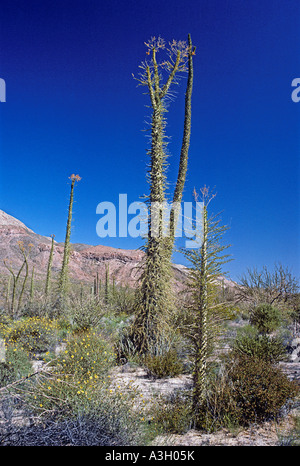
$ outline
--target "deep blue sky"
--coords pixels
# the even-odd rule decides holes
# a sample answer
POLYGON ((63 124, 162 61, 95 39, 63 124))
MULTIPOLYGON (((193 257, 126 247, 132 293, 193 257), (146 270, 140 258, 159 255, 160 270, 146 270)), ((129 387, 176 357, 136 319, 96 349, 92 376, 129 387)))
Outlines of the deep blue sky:
MULTIPOLYGON (((300 76, 300 0, 133 0, 104 0, 16 1, 1 2, 0 27, 0 77, 5 79, 7 87, 7 103, 0 103, 0 208, 23 221, 36 232, 47 236, 54 233, 58 241, 64 240, 69 190, 68 175, 79 173, 83 180, 76 186, 72 241, 126 248, 140 247, 141 242, 130 238, 101 239, 96 234, 96 205, 102 201, 117 202, 119 193, 127 193, 129 202, 135 201, 149 190, 145 179, 147 139, 143 131, 146 127, 148 97, 132 78, 132 73, 138 74, 138 64, 146 58, 144 42, 152 36, 160 35, 167 40, 186 39, 189 32, 197 49, 194 61, 195 75, 192 109, 192 131, 189 166, 184 198, 190 201, 194 186, 199 190, 204 184, 217 189, 217 197, 211 204, 211 212, 223 211, 222 220, 231 227, 226 235, 234 260, 227 267, 233 280, 250 267, 273 266, 275 261, 291 267, 295 274, 299 276, 299 203, 300 103, 291 101, 292 80, 300 76)), ((171 136, 169 177, 172 191, 176 177, 182 127, 185 81, 181 81, 177 98, 170 108, 167 134, 171 136)), ((181 255, 176 254, 176 262, 186 263, 181 255)))

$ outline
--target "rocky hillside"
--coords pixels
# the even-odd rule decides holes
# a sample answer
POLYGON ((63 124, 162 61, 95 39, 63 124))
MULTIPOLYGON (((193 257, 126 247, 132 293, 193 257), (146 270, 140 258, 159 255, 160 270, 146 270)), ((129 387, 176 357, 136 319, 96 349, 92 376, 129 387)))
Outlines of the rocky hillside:
MULTIPOLYGON (((98 272, 99 279, 104 281, 106 265, 109 264, 110 277, 115 277, 116 284, 120 284, 135 287, 140 271, 141 262, 144 256, 144 252, 137 250, 128 250, 99 245, 93 246, 85 244, 72 244, 72 252, 70 257, 69 268, 70 278, 75 281, 93 282, 94 278, 98 272)), ((16 218, 0 210, 0 275, 8 273, 3 260, 11 263, 13 270, 18 271, 23 261, 19 246, 20 241, 27 250, 31 249, 28 259, 30 270, 34 265, 36 277, 42 278, 46 274, 51 244, 51 238, 37 234, 16 218)), ((55 241, 52 271, 54 277, 61 269, 64 245, 55 241)), ((179 264, 173 264, 174 277, 177 289, 182 289, 186 280, 187 268, 179 264)), ((234 282, 220 276, 220 280, 224 283, 225 287, 234 287, 234 282)))
MULTIPOLYGON (((72 251, 69 265, 70 277, 75 281, 83 281, 92 283, 97 272, 101 280, 105 280, 105 266, 109 263, 109 272, 111 277, 114 276, 117 284, 126 284, 132 287, 136 285, 139 272, 139 266, 145 254, 139 250, 127 250, 109 247, 100 245, 94 246, 83 244, 72 244, 72 251)), ((0 210, 0 274, 7 274, 8 272, 4 264, 4 260, 11 263, 13 270, 18 271, 23 261, 18 242, 21 242, 27 250, 31 249, 28 260, 30 269, 35 266, 35 274, 42 278, 46 273, 51 245, 51 238, 36 234, 23 223, 15 218, 0 210)), ((63 244, 55 242, 53 260, 53 267, 52 271, 54 275, 60 271, 63 257, 63 244)), ((186 276, 186 267, 174 264, 174 270, 177 283, 183 283, 186 276)))

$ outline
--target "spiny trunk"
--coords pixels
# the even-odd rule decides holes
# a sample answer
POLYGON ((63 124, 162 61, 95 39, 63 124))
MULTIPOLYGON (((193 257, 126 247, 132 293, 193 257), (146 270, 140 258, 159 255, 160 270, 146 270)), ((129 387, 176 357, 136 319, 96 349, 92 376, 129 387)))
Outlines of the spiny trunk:
POLYGON ((59 286, 59 294, 60 300, 64 300, 66 294, 68 281, 68 267, 70 255, 70 240, 71 232, 72 212, 74 192, 75 178, 73 178, 71 183, 71 187, 69 205, 66 232, 64 247, 64 251, 62 267, 60 275, 59 286))
MULTIPOLYGON (((190 49, 189 58, 188 80, 187 85, 185 99, 185 106, 184 127, 180 158, 177 180, 173 197, 173 206, 182 202, 183 191, 186 177, 188 161, 188 153, 190 144, 191 130, 191 105, 194 71, 193 73, 192 44, 190 33, 188 36, 188 41, 190 49)), ((168 251, 171 258, 175 239, 175 233, 178 219, 178 215, 173 207, 170 214, 170 239, 168 251)))
POLYGON ((201 251, 201 264, 199 290, 198 305, 198 333, 195 345, 195 366, 193 383, 194 381, 193 402, 193 412, 196 417, 199 410, 205 400, 205 396, 207 373, 207 365, 208 349, 207 345, 208 341, 207 320, 208 305, 207 300, 207 285, 208 281, 207 264, 207 237, 208 233, 207 216, 207 210, 205 205, 203 211, 203 241, 201 251))
POLYGON ((47 270, 46 282, 45 287, 45 295, 47 299, 50 289, 51 272, 53 259, 54 245, 54 239, 55 235, 51 235, 52 240, 48 263, 47 270))

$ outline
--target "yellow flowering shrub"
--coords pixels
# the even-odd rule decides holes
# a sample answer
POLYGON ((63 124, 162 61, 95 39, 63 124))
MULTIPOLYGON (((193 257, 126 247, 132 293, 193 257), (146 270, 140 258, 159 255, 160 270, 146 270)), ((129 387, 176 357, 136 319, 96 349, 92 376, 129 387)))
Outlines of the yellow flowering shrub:
POLYGON ((72 335, 68 341, 65 350, 60 354, 59 363, 61 365, 63 372, 75 374, 79 378, 86 378, 91 380, 94 376, 98 376, 105 374, 110 367, 115 363, 115 355, 110 345, 100 336, 93 332, 82 332, 84 333, 72 335))
POLYGON ((38 419, 37 425, 25 428, 26 444, 32 440, 33 436, 38 444, 64 445, 68 444, 85 445, 135 445, 147 441, 148 435, 152 435, 152 431, 148 433, 148 424, 146 420, 146 414, 147 410, 145 400, 140 396, 132 385, 127 386, 115 384, 114 375, 108 371, 114 367, 116 356, 111 346, 104 338, 93 332, 85 332, 78 334, 70 334, 57 357, 51 360, 45 355, 45 364, 42 371, 35 376, 27 379, 21 392, 25 404, 33 419, 38 419), (66 433, 70 433, 70 438, 66 437, 66 433))
POLYGON ((98 335, 92 332, 85 332, 80 334, 71 335, 68 340, 65 347, 56 359, 52 362, 49 373, 41 377, 36 383, 34 392, 31 400, 36 408, 43 410, 41 411, 56 409, 62 406, 68 410, 73 410, 76 405, 81 405, 89 402, 99 390, 99 385, 103 388, 108 386, 109 382, 108 371, 113 365, 115 360, 115 355, 109 344, 98 335))
POLYGON ((7 345, 12 344, 17 344, 29 353, 37 352, 38 353, 44 352, 50 349, 55 343, 57 339, 58 329, 56 322, 46 318, 36 317, 31 317, 11 322, 7 325, 2 325, 1 330, 1 334, 7 345))

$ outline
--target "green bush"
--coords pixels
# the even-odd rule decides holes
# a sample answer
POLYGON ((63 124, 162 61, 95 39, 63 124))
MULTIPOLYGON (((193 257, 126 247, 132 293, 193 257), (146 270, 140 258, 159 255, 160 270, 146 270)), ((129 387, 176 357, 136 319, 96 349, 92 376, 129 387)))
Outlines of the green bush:
POLYGON ((70 315, 70 320, 73 321, 76 330, 80 331, 85 330, 90 330, 96 327, 100 322, 105 312, 102 305, 98 301, 95 297, 89 297, 83 301, 77 300, 71 308, 70 315))
POLYGON ((5 386, 23 377, 28 375, 32 370, 32 366, 27 353, 17 345, 8 345, 6 349, 5 356, 5 361, 0 363, 0 386, 5 386))
POLYGON ((149 377, 157 378, 170 377, 174 377, 178 375, 183 372, 183 364, 179 361, 177 353, 175 349, 170 349, 165 353, 161 355, 155 355, 147 354, 143 359, 143 363, 149 377))
POLYGON ((234 364, 230 363, 229 375, 231 386, 232 397, 238 409, 239 423, 248 425, 254 422, 261 422, 278 417, 284 405, 299 393, 299 388, 294 381, 290 381, 284 373, 279 369, 275 367, 265 360, 243 355, 239 357, 234 364))
POLYGON ((21 320, 15 321, 5 327, 2 334, 7 344, 17 344, 25 350, 31 353, 35 352, 39 353, 47 351, 56 343, 57 337, 57 327, 56 322, 45 318, 36 318, 32 317, 21 320))
POLYGON ((267 334, 271 333, 278 328, 281 322, 281 318, 280 311, 276 308, 269 304, 261 304, 255 308, 250 317, 250 324, 257 328, 259 332, 263 334, 267 334))
POLYGON ((195 424, 197 428, 211 431, 224 427, 229 428, 241 426, 248 426, 254 423, 259 423, 278 418, 285 408, 289 408, 292 401, 299 393, 299 388, 295 382, 289 380, 283 372, 265 360, 243 354, 237 357, 232 352, 223 368, 219 373, 210 376, 205 402, 199 411, 195 424))
POLYGON ((76 412, 79 408, 86 407, 93 402, 93 400, 97 395, 99 385, 108 387, 110 382, 108 371, 114 363, 115 356, 109 345, 99 335, 89 332, 85 332, 81 334, 71 335, 64 348, 59 354, 57 358, 49 362, 49 372, 44 374, 35 382, 35 386, 28 391, 28 402, 32 406, 39 412, 56 412, 65 415, 76 412))
POLYGON ((147 440, 147 425, 140 410, 132 409, 137 397, 136 404, 141 401, 137 394, 112 384, 111 376, 108 370, 114 365, 115 355, 110 345, 101 336, 91 332, 83 332, 68 336, 69 340, 57 359, 53 360, 48 372, 44 372, 36 379, 29 379, 26 394, 26 403, 39 419, 44 419, 42 423, 19 430, 16 444, 25 445, 135 445, 147 440))
POLYGON ((276 363, 285 359, 286 359, 286 349, 281 339, 275 336, 273 337, 265 334, 261 334, 254 328, 249 327, 242 330, 233 343, 233 352, 236 357, 243 355, 262 359, 270 363, 276 363))
POLYGON ((194 416, 194 424, 196 428, 210 432, 223 428, 229 428, 239 425, 241 416, 241 410, 238 406, 234 398, 231 385, 225 370, 225 372, 215 373, 211 373, 208 385, 208 389, 204 404, 200 407, 196 419, 194 416))
POLYGON ((98 334, 94 332, 74 333, 68 340, 66 347, 60 355, 57 363, 61 366, 63 372, 82 378, 97 376, 98 377, 103 374, 106 374, 109 369, 115 364, 115 354, 110 344, 98 334))
POLYGON ((167 396, 161 396, 152 404, 151 409, 152 422, 154 423, 157 429, 164 433, 182 434, 186 432, 191 428, 192 420, 192 409, 190 393, 184 390, 179 390, 167 396))

